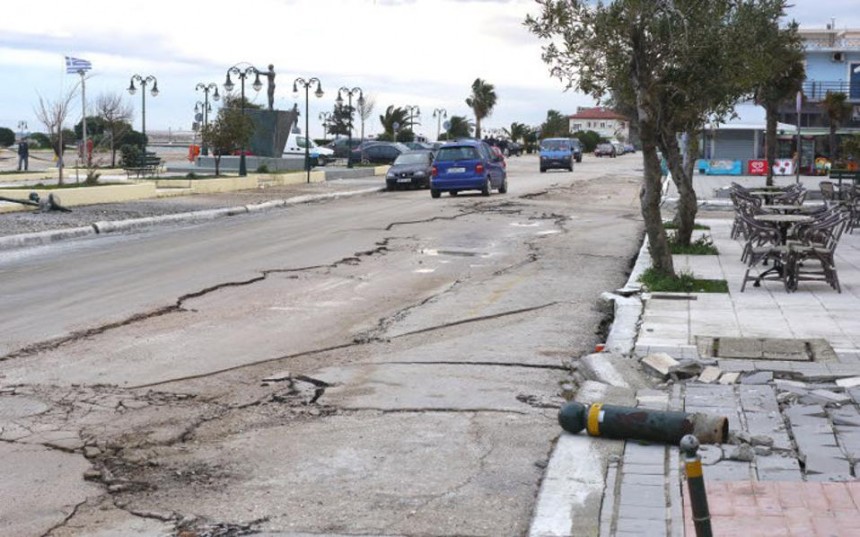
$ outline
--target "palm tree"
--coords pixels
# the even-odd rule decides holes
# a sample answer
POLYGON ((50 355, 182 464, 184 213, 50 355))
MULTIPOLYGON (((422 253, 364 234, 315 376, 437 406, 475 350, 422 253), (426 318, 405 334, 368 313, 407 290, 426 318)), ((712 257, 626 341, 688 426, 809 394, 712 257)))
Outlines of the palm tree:
POLYGON ((387 107, 384 115, 380 115, 379 119, 384 131, 384 137, 393 141, 395 140, 394 125, 398 124, 397 130, 402 132, 405 129, 411 130, 412 126, 410 119, 409 112, 403 108, 392 105, 387 107))
POLYGON ((486 82, 477 77, 472 84, 472 95, 464 102, 473 110, 475 117, 475 137, 481 139, 481 120, 491 115, 492 111, 496 104, 497 98, 493 85, 486 82))
POLYGON ((502 129, 506 135, 510 138, 511 141, 516 142, 520 139, 525 137, 529 130, 529 127, 523 123, 513 122, 510 127, 510 129, 504 128, 502 129))
POLYGON ((474 126, 473 123, 463 116, 452 115, 449 119, 450 126, 445 135, 447 140, 450 140, 458 138, 466 138, 471 137, 474 126))
POLYGON ((851 117, 852 107, 847 101, 847 96, 845 93, 828 91, 822 102, 822 107, 828 116, 829 124, 829 140, 831 156, 831 161, 835 162, 838 156, 838 150, 836 136, 836 132, 843 122, 851 117))

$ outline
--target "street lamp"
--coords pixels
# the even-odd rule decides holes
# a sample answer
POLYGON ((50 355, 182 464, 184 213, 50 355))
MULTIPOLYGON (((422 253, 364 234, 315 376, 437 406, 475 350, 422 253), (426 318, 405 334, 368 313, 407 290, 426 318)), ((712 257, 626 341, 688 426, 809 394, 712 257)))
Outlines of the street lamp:
POLYGON ((134 95, 137 90, 134 83, 136 79, 141 86, 142 104, 142 126, 143 144, 141 158, 142 165, 144 165, 146 160, 146 146, 147 142, 146 131, 146 110, 145 106, 146 88, 149 83, 152 83, 151 93, 152 97, 156 97, 159 93, 157 86, 157 78, 151 74, 145 77, 137 74, 131 76, 129 87, 127 89, 130 95, 134 95))
POLYGON ((341 87, 338 91, 338 95, 336 102, 338 106, 343 106, 343 94, 345 93, 348 97, 349 128, 348 143, 347 167, 352 168, 353 166, 350 158, 352 150, 351 142, 352 138, 353 121, 352 118, 353 114, 352 103, 352 95, 359 94, 358 101, 359 106, 363 106, 364 102, 363 92, 360 87, 355 87, 351 89, 347 87, 341 87))
POLYGON ((324 111, 319 114, 318 119, 322 122, 323 132, 323 137, 325 138, 327 133, 328 125, 333 122, 333 117, 334 117, 333 113, 324 111))
MULTIPOLYGON (((204 102, 202 105, 203 111, 203 129, 208 125, 208 114, 211 110, 211 106, 209 103, 209 92, 214 90, 212 98, 216 102, 220 100, 220 96, 218 92, 218 86, 215 82, 207 84, 203 83, 198 83, 195 88, 195 91, 203 90, 204 94, 204 102)), ((202 156, 208 156, 208 147, 204 137, 202 145, 202 156)), ((195 104, 195 111, 196 113, 198 108, 195 104)))
MULTIPOLYGON (((255 79, 252 86, 255 91, 258 91, 263 87, 259 77, 260 71, 255 67, 249 64, 241 63, 228 68, 224 85, 224 89, 229 93, 233 90, 235 86, 230 77, 231 73, 239 77, 241 90, 241 112, 243 119, 245 116, 245 80, 249 74, 255 74, 255 79), (239 68, 244 64, 245 68, 239 68)), ((247 176, 246 159, 246 144, 243 142, 240 154, 239 176, 247 176)))
POLYGON ((418 105, 408 105, 404 107, 409 114, 409 127, 413 134, 413 141, 414 139, 414 117, 420 117, 420 109, 418 105))
POLYGON ((321 83, 319 79, 314 77, 307 80, 300 77, 295 79, 293 86, 293 95, 294 99, 298 97, 298 86, 304 87, 305 91, 306 110, 305 119, 306 124, 304 133, 305 137, 305 166, 307 173, 307 182, 310 183, 310 172, 311 168, 310 164, 309 155, 310 138, 309 133, 309 87, 315 82, 317 86, 314 94, 318 98, 323 97, 324 93, 321 87, 321 83))
POLYGON ((18 122, 17 126, 19 133, 20 138, 23 139, 28 129, 28 125, 26 121, 22 120, 18 122))
POLYGON ((437 118, 437 142, 440 136, 441 130, 441 122, 443 118, 447 119, 447 110, 443 108, 436 108, 433 112, 433 117, 437 118))

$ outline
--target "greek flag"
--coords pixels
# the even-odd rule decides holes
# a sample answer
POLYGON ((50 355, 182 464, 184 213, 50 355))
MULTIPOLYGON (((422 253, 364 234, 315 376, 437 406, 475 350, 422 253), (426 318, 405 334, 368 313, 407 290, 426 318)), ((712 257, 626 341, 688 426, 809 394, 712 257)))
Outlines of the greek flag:
POLYGON ((67 73, 71 74, 92 69, 92 65, 89 61, 81 59, 66 56, 65 59, 67 73))

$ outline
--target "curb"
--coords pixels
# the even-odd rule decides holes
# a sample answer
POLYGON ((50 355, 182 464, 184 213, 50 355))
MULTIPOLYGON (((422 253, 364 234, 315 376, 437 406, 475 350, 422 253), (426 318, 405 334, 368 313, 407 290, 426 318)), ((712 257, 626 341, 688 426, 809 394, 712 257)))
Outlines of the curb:
POLYGON ((114 221, 99 221, 87 226, 15 235, 0 237, 0 250, 45 245, 64 240, 126 231, 145 228, 168 223, 187 221, 213 220, 217 218, 261 212, 266 210, 332 199, 346 198, 385 191, 383 186, 358 190, 334 193, 297 196, 287 199, 266 201, 257 204, 166 215, 114 221))

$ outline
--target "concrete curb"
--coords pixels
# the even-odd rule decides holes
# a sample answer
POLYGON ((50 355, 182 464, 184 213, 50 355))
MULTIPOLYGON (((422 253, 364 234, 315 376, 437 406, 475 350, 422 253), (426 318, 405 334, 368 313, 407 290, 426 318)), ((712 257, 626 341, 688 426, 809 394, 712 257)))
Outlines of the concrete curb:
POLYGON ((97 232, 94 226, 89 226, 55 230, 23 234, 0 237, 0 250, 11 249, 23 247, 43 245, 62 240, 79 238, 97 234, 97 232))
POLYGON ((306 195, 280 200, 272 200, 252 205, 197 211, 116 221, 98 221, 88 226, 0 237, 0 250, 12 249, 23 247, 45 245, 62 240, 134 230, 163 224, 187 221, 201 221, 236 215, 262 212, 266 210, 319 201, 351 197, 384 191, 385 187, 374 187, 360 190, 324 194, 306 195))

